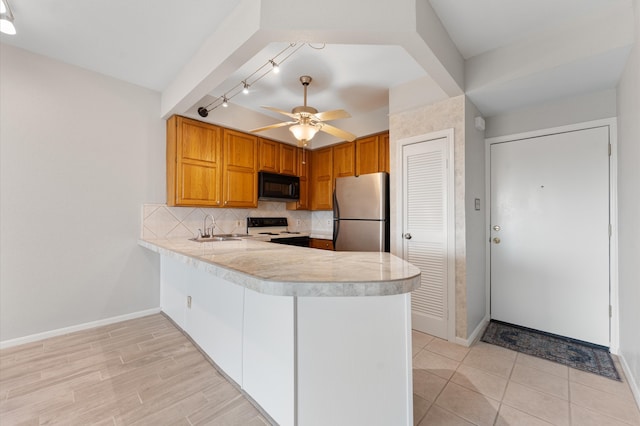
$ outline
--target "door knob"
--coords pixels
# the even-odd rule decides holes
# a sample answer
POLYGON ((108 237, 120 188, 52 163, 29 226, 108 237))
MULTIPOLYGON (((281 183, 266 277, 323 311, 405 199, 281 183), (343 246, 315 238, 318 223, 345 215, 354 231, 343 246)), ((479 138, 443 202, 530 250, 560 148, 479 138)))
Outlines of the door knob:
POLYGON ((496 244, 500 244, 501 240, 499 239, 501 238, 495 237, 494 236, 493 241, 496 244))
POLYGON ((495 231, 500 231, 501 229, 502 228, 498 225, 494 225, 493 228, 495 231))
POLYGON ((405 233, 404 235, 403 233, 403 238, 404 238, 408 240, 412 238, 412 235, 409 233, 405 233))

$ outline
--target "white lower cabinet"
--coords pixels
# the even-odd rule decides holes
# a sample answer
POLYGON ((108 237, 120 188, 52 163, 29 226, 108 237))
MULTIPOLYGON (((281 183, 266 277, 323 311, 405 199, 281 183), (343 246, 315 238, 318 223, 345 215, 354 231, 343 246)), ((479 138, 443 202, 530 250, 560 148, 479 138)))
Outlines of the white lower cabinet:
POLYGON ((385 426, 413 424, 412 398, 411 329, 411 297, 409 293, 387 296, 347 297, 290 297, 266 295, 245 288, 167 256, 161 256, 161 309, 170 317, 206 352, 208 356, 281 426, 336 426, 361 424, 385 426))
POLYGON ((294 340, 294 297, 264 295, 247 289, 245 293, 243 360, 243 389, 265 409, 280 426, 294 425, 295 377, 294 340))
POLYGON ((160 280, 161 284, 160 299, 161 310, 175 322, 180 327, 186 331, 186 321, 188 288, 188 280, 186 274, 186 266, 180 262, 164 256, 161 259, 161 271, 160 280))
POLYGON ((193 339, 222 370, 238 384, 242 386, 242 337, 244 288, 208 273, 194 268, 164 255, 161 261, 161 309, 193 339), (191 306, 187 307, 190 296, 191 306))
POLYGON ((242 351, 243 303, 244 288, 202 271, 195 271, 189 283, 189 291, 191 298, 191 308, 187 310, 186 330, 192 338, 224 372, 240 385, 243 383, 242 351))
POLYGON ((294 425, 295 378, 294 343, 294 298, 260 294, 166 256, 161 257, 161 309, 193 339, 207 355, 281 426, 294 425))

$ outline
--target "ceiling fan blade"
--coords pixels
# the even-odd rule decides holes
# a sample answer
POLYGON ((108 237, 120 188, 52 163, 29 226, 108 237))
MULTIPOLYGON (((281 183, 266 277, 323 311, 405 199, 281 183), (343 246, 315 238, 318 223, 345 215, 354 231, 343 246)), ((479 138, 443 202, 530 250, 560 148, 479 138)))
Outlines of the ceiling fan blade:
POLYGON ((280 109, 274 107, 266 106, 262 106, 262 108, 275 112, 282 114, 295 119, 299 119, 299 115, 290 113, 280 109))
POLYGON ((314 114, 315 118, 319 121, 329 121, 333 120, 346 118, 350 118, 352 116, 348 112, 342 109, 333 110, 329 111, 321 112, 314 114))
POLYGON ((277 128, 297 123, 297 121, 292 121, 288 122, 283 122, 270 125, 250 130, 250 132, 259 132, 263 131, 277 128))
POLYGON ((346 131, 342 130, 330 125, 323 123, 320 129, 322 131, 330 134, 339 138, 350 142, 356 139, 355 135, 346 131))

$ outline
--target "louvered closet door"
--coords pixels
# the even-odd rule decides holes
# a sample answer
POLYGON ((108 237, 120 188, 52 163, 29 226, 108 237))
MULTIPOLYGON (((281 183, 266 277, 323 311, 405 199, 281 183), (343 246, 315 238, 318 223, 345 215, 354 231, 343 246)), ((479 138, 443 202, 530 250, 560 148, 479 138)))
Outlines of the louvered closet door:
POLYGON ((403 146, 403 257, 421 270, 421 287, 412 292, 412 328, 447 339, 447 301, 448 279, 447 248, 448 237, 447 232, 447 188, 447 137, 403 146))

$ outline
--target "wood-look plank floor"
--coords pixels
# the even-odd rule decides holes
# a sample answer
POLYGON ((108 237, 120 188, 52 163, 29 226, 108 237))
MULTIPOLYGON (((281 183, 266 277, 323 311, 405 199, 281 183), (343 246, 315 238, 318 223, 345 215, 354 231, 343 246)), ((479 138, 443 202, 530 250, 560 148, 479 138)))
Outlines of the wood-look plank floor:
POLYGON ((0 350, 0 425, 157 425, 241 425, 262 426, 270 424, 246 398, 217 371, 188 339, 164 316, 158 314, 0 350))

